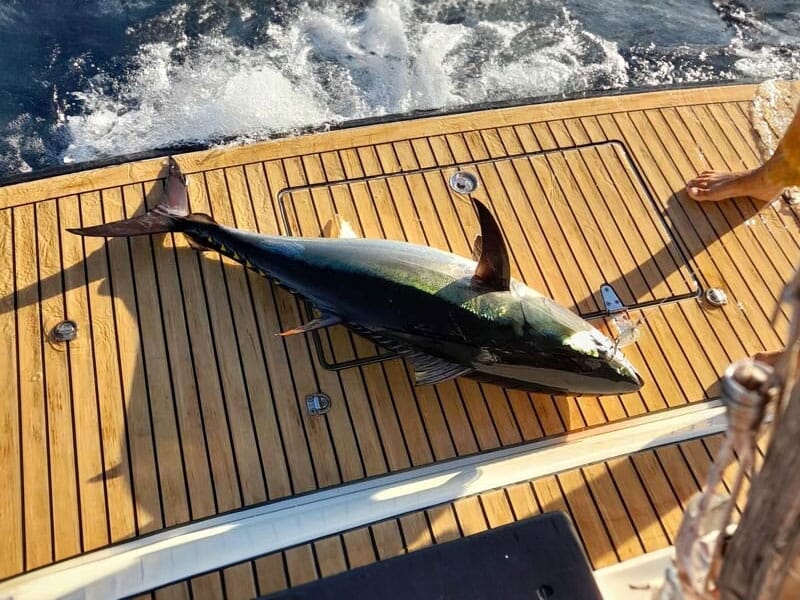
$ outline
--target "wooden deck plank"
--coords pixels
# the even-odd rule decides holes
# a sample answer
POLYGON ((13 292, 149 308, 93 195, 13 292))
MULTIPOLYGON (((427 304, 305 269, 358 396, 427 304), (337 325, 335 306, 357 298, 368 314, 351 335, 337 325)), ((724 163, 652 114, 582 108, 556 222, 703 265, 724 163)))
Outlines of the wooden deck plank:
MULTIPOLYGON (((456 162, 463 163, 484 159, 490 154, 482 145, 481 138, 476 135, 471 136, 469 143, 459 136, 451 135, 446 138, 447 155, 434 154, 438 164, 448 164, 450 155, 456 162)), ((560 431, 563 426, 562 418, 570 422, 570 414, 574 415, 572 428, 579 428, 585 425, 574 400, 562 400, 560 405, 564 408, 563 416, 555 422, 551 419, 548 424, 551 431, 560 431)), ((480 187, 476 195, 488 206, 497 211, 498 204, 495 192, 503 199, 506 194, 499 194, 500 186, 496 185, 493 190, 487 189, 488 194, 481 192, 480 187)), ((452 203, 462 214, 466 211, 472 212, 460 198, 452 193, 443 183, 438 193, 444 193, 454 199, 452 203)), ((504 215, 498 215, 501 222, 501 228, 505 228, 505 235, 509 236, 509 224, 516 222, 508 209, 504 215)), ((512 250, 512 267, 518 276, 524 271, 512 250)), ((510 239, 510 247, 524 248, 529 243, 523 239, 510 239)), ((515 435, 513 430, 504 427, 501 431, 504 436, 515 435)), ((525 270, 524 274, 525 278, 531 277, 535 279, 536 275, 533 271, 525 270)), ((487 168, 491 173, 491 167, 485 167, 483 172, 479 166, 478 171, 484 175, 487 168)), ((542 411, 547 415, 553 417, 554 411, 542 411)), ((547 404, 548 400, 544 398, 543 402, 547 404)), ((468 219, 462 218, 462 223, 468 219)), ((503 207, 508 208, 506 203, 503 207)))
POLYGON ((186 354, 177 368, 192 372, 196 383, 193 393, 197 396, 191 399, 199 405, 192 410, 199 410, 199 415, 193 415, 194 426, 199 428, 191 434, 199 442, 202 434, 207 455, 203 476, 210 476, 214 503, 217 511, 230 510, 240 505, 241 501, 237 472, 225 406, 218 374, 218 368, 214 346, 208 307, 205 299, 200 262, 204 260, 179 237, 174 237, 166 243, 173 248, 177 270, 176 276, 180 287, 180 295, 184 309, 186 354))
MULTIPOLYGON (((338 454, 340 467, 345 481, 362 477, 368 461, 373 461, 373 456, 367 457, 363 452, 359 453, 355 432, 357 428, 352 418, 351 405, 361 407, 362 423, 366 421, 370 433, 374 435, 374 422, 368 417, 370 398, 373 417, 377 417, 378 424, 383 425, 388 421, 395 434, 399 432, 392 422, 393 415, 387 414, 392 404, 392 394, 387 390, 383 371, 379 369, 363 370, 359 379, 358 373, 337 374, 347 409, 336 414, 329 413, 328 417, 338 454)), ((320 235, 327 224, 341 210, 328 188, 311 189, 310 213, 299 220, 307 226, 302 228, 303 234, 311 236, 320 235)), ((341 360, 341 355, 346 355, 346 359, 353 358, 362 353, 370 355, 377 351, 372 344, 340 327, 326 335, 332 344, 332 351, 337 360, 341 360)), ((304 182, 312 185, 327 181, 327 176, 320 158, 315 155, 303 159, 304 182)), ((360 215, 352 205, 346 201, 343 211, 356 227, 364 227, 358 220, 360 215)), ((326 389, 335 382, 324 369, 317 369, 322 389, 326 389)), ((369 468, 373 472, 382 467, 372 464, 369 468)), ((353 200, 350 195, 347 200, 353 200)))
POLYGON ((342 537, 348 564, 350 569, 372 563, 376 560, 376 556, 371 535, 368 528, 362 528, 356 530, 344 533, 342 537))
MULTIPOLYGON (((217 307, 212 323, 220 326, 221 337, 217 335, 218 353, 223 379, 228 375, 228 388, 224 389, 237 460, 240 487, 244 503, 252 503, 267 499, 266 481, 262 459, 264 454, 259 444, 253 413, 254 405, 263 403, 262 397, 266 395, 269 402, 268 387, 262 365, 258 359, 258 345, 245 274, 241 266, 226 258, 221 258, 219 264, 221 268, 214 271, 222 278, 216 279, 219 285, 215 290, 206 289, 210 302, 217 307)), ((206 174, 210 214, 223 223, 234 223, 227 182, 224 171, 214 171, 206 174)))
MULTIPOLYGON (((434 386, 439 397, 445 417, 449 425, 451 435, 458 454, 464 454, 478 451, 478 446, 473 429, 469 423, 459 391, 454 382, 447 382, 434 386)), ((450 247, 434 205, 427 179, 423 174, 412 174, 405 178, 410 193, 408 200, 413 199, 417 213, 425 232, 425 237, 428 245, 449 251, 450 247)), ((418 169, 419 165, 409 144, 396 144, 395 149, 399 160, 405 168, 418 169)))
MULTIPOLYGON (((312 351, 304 334, 285 337, 291 367, 294 375, 298 399, 303 399, 308 395, 321 390, 334 390, 332 395, 341 397, 341 392, 335 393, 340 384, 334 374, 317 368, 316 361, 312 363, 308 359, 312 351)), ((305 414, 303 419, 312 453, 318 480, 320 486, 331 485, 341 482, 341 475, 329 428, 325 416, 321 419, 305 414)), ((293 230, 302 235, 318 236, 322 226, 317 222, 312 209, 313 201, 309 193, 304 191, 297 194, 298 199, 293 205, 299 222, 293 230), (313 232, 308 230, 309 222, 300 217, 302 208, 310 213, 315 223, 313 232)), ((298 158, 282 161, 287 184, 291 186, 302 186, 307 184, 302 164, 298 158)), ((290 303, 295 316, 290 326, 294 327, 301 322, 297 301, 293 298, 285 298, 287 308, 290 303)), ((285 297, 289 294, 281 293, 285 297)))
POLYGON ((35 220, 35 207, 31 205, 15 209, 13 215, 14 241, 13 245, 16 282, 18 361, 20 388, 19 394, 22 468, 23 517, 25 525, 25 568, 30 569, 53 561, 53 540, 51 534, 51 501, 48 456, 47 412, 43 376, 42 340, 43 334, 40 318, 35 220))
MULTIPOLYGON (((90 330, 80 332, 80 337, 66 346, 74 421, 74 452, 81 531, 81 551, 102 547, 110 542, 110 521, 106 501, 106 490, 104 485, 103 442, 100 406, 101 402, 95 382, 95 359, 93 348, 93 329, 98 325, 90 314, 89 295, 86 288, 86 269, 83 242, 77 235, 61 235, 61 274, 63 278, 65 316, 79 323, 90 323, 90 330)), ((58 200, 58 218, 60 226, 66 229, 81 227, 79 199, 75 196, 58 200)), ((109 435, 111 443, 120 444, 116 428, 109 427, 109 435)), ((108 353, 115 354, 114 350, 109 346, 108 353)), ((118 398, 117 394, 112 394, 112 398, 118 398)))
MULTIPOLYGON (((560 493, 568 506, 582 539, 591 563, 594 568, 600 568, 618 562, 619 556, 609 536, 606 522, 602 519, 597 506, 589 493, 584 476, 580 471, 570 471, 560 474, 554 478, 561 491, 557 492, 553 484, 548 485, 548 492, 555 497, 560 493)), ((540 502, 544 501, 540 495, 540 502)))
MULTIPOLYGON (((532 199, 547 196, 546 188, 541 185, 552 186, 552 177, 545 179, 545 184, 541 183, 540 176, 547 176, 549 169, 543 166, 540 159, 537 165, 532 159, 516 161, 514 162, 520 180, 526 187, 530 185, 537 186, 527 192, 527 197, 532 199)), ((579 298, 583 295, 584 300, 576 301, 575 308, 588 312, 596 310, 597 306, 592 299, 589 305, 591 295, 583 277, 571 277, 570 282, 570 288, 584 290, 577 292, 576 297, 579 298), (576 283, 582 287, 575 288, 576 283)), ((547 217, 549 219, 542 222, 542 226, 545 231, 557 231, 559 227, 556 214, 543 209, 550 202, 542 202, 536 205, 540 209, 535 212, 539 218, 547 217)), ((533 135, 532 131, 528 130, 528 134, 522 132, 522 128, 517 128, 517 132, 523 144, 527 144, 526 151, 536 151, 541 149, 540 144, 533 135)), ((653 397, 653 388, 646 388, 640 392, 648 406, 664 405, 664 398, 670 392, 659 394, 657 399, 653 397)), ((566 248, 566 252, 574 253, 571 243, 566 248)), ((577 261, 575 254, 571 254, 572 261, 577 261)), ((565 418, 569 421, 569 412, 565 418)), ((565 239, 573 239, 565 235, 565 239)), ((640 366, 643 361, 637 361, 640 366)), ((635 353, 639 349, 634 349, 635 353)), ((580 264, 576 262, 572 264, 580 264)))
MULTIPOLYGON (((282 497, 291 493, 288 469, 285 460, 275 461, 274 457, 285 456, 286 452, 275 417, 273 405, 283 399, 275 399, 269 372, 266 368, 262 351, 264 334, 258 329, 256 312, 259 310, 253 299, 253 287, 266 285, 264 281, 258 281, 239 266, 232 266, 225 271, 230 275, 227 279, 237 333, 237 341, 243 366, 252 420, 266 486, 266 497, 282 497)), ((224 221, 242 228, 255 229, 255 221, 253 217, 251 192, 243 169, 231 168, 223 172, 230 202, 220 206, 223 210, 217 215, 224 221)))
POLYGON ((526 482, 504 488, 507 495, 512 509, 515 520, 521 520, 541 513, 542 511, 537 501, 532 487, 530 483, 526 482))
MULTIPOLYGON (((190 517, 186 484, 185 466, 179 441, 172 384, 165 342, 164 326, 152 240, 144 237, 130 239, 132 272, 139 315, 139 329, 141 333, 141 359, 144 367, 146 393, 133 398, 136 402, 146 401, 153 434, 161 503, 163 527, 188 521, 190 517)), ((140 185, 123 187, 123 198, 126 216, 134 216, 145 212, 143 189, 140 185)), ((154 516, 155 510, 147 510, 153 517, 153 529, 161 529, 160 520, 154 516)))
POLYGON ((460 529, 456 519, 453 507, 445 505, 431 508, 425 511, 430 524, 432 536, 435 543, 440 543, 451 540, 458 539, 461 535, 460 529))
MULTIPOLYGON (((390 469, 406 468, 410 465, 407 447, 394 405, 392 396, 387 385, 386 376, 381 364, 366 365, 360 369, 363 384, 356 387, 357 392, 366 393, 364 400, 369 402, 376 427, 382 443, 383 451, 390 469)), ((360 183, 352 186, 349 193, 343 199, 342 214, 352 220, 351 224, 368 237, 383 237, 376 220, 370 218, 373 208, 370 196, 365 185, 360 183)), ((339 211, 340 204, 333 205, 331 196, 323 191, 311 191, 310 204, 299 201, 295 203, 297 210, 305 209, 298 218, 301 225, 300 234, 313 237, 319 235, 324 225, 339 211)), ((353 359, 358 356, 375 354, 374 346, 359 336, 351 336, 348 332, 339 329, 334 351, 338 360, 353 359)), ((304 191, 300 197, 307 196, 304 191)))
POLYGON ((481 504, 480 499, 476 496, 471 496, 454 501, 452 505, 454 511, 458 522, 461 535, 468 536, 485 531, 488 526, 481 504))
POLYGON ((493 528, 514 522, 514 515, 508 498, 506 494, 505 490, 495 490, 482 494, 480 497, 481 503, 489 528, 493 528))
POLYGON ((220 573, 210 573, 193 580, 191 584, 191 592, 190 597, 194 600, 210 600, 223 597, 224 592, 220 573))
MULTIPOLYGON (((797 261, 800 255, 796 238, 785 226, 777 226, 781 223, 772 206, 764 207, 762 202, 753 200, 745 204, 740 200, 732 204, 737 213, 733 217, 735 222, 744 222, 749 235, 742 241, 749 247, 752 239, 765 255, 754 257, 759 271, 763 273, 764 269, 774 269, 775 275, 766 282, 768 286, 780 285, 794 274, 797 261), (754 212, 758 214, 750 218, 754 212)), ((741 139, 735 140, 736 128, 725 111, 718 106, 699 106, 680 113, 686 122, 693 117, 692 123, 699 123, 703 131, 704 143, 709 146, 714 140, 714 149, 719 152, 720 158, 725 167, 733 172, 747 169, 741 154, 750 151, 741 139)))
MULTIPOLYGON (((184 464, 190 520, 215 514, 217 510, 211 477, 208 453, 201 417, 195 370, 192 363, 188 321, 184 311, 173 236, 165 236, 163 243, 153 244, 153 254, 161 313, 163 320, 166 365, 170 372, 174 410, 174 416, 179 437, 174 440, 165 439, 164 443, 178 444, 179 448, 173 456, 180 454, 184 464)), ((157 185, 148 191, 146 207, 152 209, 160 196, 161 186, 157 185)))
POLYGON ((189 600, 201 595, 199 594, 193 596, 190 591, 191 587, 188 583, 179 583, 166 589, 155 592, 153 596, 154 600, 189 600))
POLYGON ((282 553, 275 553, 261 558, 254 561, 258 591, 259 594, 264 595, 287 588, 288 585, 285 568, 284 558, 282 553))
MULTIPOLYGON (((370 395, 367 390, 363 375, 358 369, 346 369, 338 373, 347 396, 346 404, 353 426, 365 472, 369 475, 386 472, 387 467, 387 458, 383 448, 370 395)), ((327 332, 332 348, 332 355, 335 360, 355 360, 357 350, 354 346, 351 334, 342 327, 333 327, 327 332)), ((351 194, 348 187, 338 186, 331 191, 334 211, 341 215, 355 227, 360 229, 361 225, 356 217, 351 194)), ((324 221, 332 218, 332 214, 327 214, 324 221)), ((341 167, 336 156, 337 165, 341 167)))
MULTIPOLYGON (((430 172, 423 175, 428 191, 434 200, 434 208, 447 239, 447 247, 452 251, 463 256, 470 256, 471 241, 477 231, 471 232, 471 236, 464 229, 464 219, 460 216, 466 204, 463 198, 453 195, 441 175, 430 172)), ((497 430, 489 412, 483 388, 475 382, 461 379, 456 382, 468 416, 473 425, 473 431, 480 449, 496 447, 499 443, 497 430)), ((417 155, 424 157, 420 165, 433 164, 435 159, 427 143, 420 142, 415 148, 417 155)))
POLYGON ((15 306, 15 286, 16 282, 13 220, 12 209, 0 210, 0 354, 4 357, 4 366, 0 371, 0 389, 4 390, 4 400, 0 405, 0 428, 4 433, 0 438, 0 469, 5 474, 6 482, 0 489, 0 539, 5 540, 4 560, 0 561, 0 579, 22 572, 24 568, 23 481, 23 467, 21 458, 21 428, 20 419, 22 408, 20 403, 18 377, 18 342, 15 306))
MULTIPOLYGON (((441 435, 448 430, 437 394, 437 389, 426 387, 414 388, 413 392, 417 400, 417 406, 436 460, 454 455, 453 441, 449 434, 441 435)), ((421 220, 415 208, 408 182, 403 178, 391 178, 386 181, 387 191, 394 209, 392 213, 397 215, 398 223, 402 229, 402 237, 400 230, 395 227, 390 229, 388 235, 389 239, 403 239, 415 243, 426 243, 426 235, 421 225, 421 220)), ((394 170, 400 169, 393 147, 384 147, 377 153, 383 169, 394 170), (387 163, 392 166, 385 167, 387 163)), ((401 369, 399 363, 387 363, 384 368, 395 373, 396 379, 403 390, 402 371, 405 370, 408 381, 412 376, 407 369, 401 369)), ((414 420, 413 411, 410 418, 414 420)))
MULTIPOLYGON (((287 299, 283 293, 252 272, 248 273, 254 304, 260 308, 256 312, 263 354, 268 370, 275 400, 274 411, 279 424, 294 493, 307 491, 316 487, 315 471, 312 465, 303 419, 298 409, 301 401, 294 384, 294 375, 290 369, 286 341, 275 334, 294 325, 282 326, 278 299, 285 303, 287 299)), ((276 193, 274 186, 286 181, 280 163, 271 163, 247 169, 248 181, 254 202, 254 212, 248 216, 247 210, 236 216, 242 219, 242 226, 254 224, 253 230, 268 234, 277 234, 280 230, 278 217, 272 199, 276 193), (265 198, 270 199, 262 210, 256 210, 255 198, 265 198)))
POLYGON ((58 233, 58 209, 56 201, 48 201, 36 205, 36 220, 41 318, 43 340, 42 351, 48 431, 48 438, 51 494, 55 500, 52 505, 53 548, 56 561, 79 553, 81 548, 79 510, 73 427, 73 402, 71 397, 68 367, 68 357, 65 346, 53 343, 48 339, 49 331, 65 317, 60 240, 58 233))
POLYGON ((589 489, 602 517, 620 560, 625 560, 639 555, 644 551, 635 526, 625 509, 625 505, 615 482, 609 473, 609 467, 606 462, 586 467, 582 470, 589 489))
POLYGON ((674 544, 678 529, 683 516, 683 511, 670 485, 670 481, 663 471, 655 452, 646 452, 633 455, 631 461, 653 505, 656 514, 666 534, 668 544, 674 544))
POLYGON ((312 545, 305 545, 293 548, 285 552, 287 569, 290 585, 295 586, 317 579, 318 577, 312 545))
POLYGON ((650 552, 667 546, 669 543, 658 517, 632 464, 629 457, 608 461, 609 470, 624 500, 631 518, 645 551, 650 552))
POLYGON ((314 543, 314 550, 318 560, 320 576, 325 577, 333 575, 347 570, 347 565, 342 540, 340 536, 334 536, 314 543))
MULTIPOLYGON (((102 466, 97 472, 88 474, 89 480, 105 487, 108 527, 111 542, 125 539, 137 533, 136 508, 133 491, 134 486, 131 468, 131 448, 141 446, 130 440, 126 424, 127 382, 131 374, 122 372, 123 367, 133 367, 138 349, 138 336, 119 336, 118 324, 131 324, 131 319, 124 301, 125 290, 132 291, 120 280, 118 298, 116 281, 112 277, 110 258, 112 249, 127 248, 127 243, 107 243, 102 238, 74 239, 62 242, 66 254, 75 242, 81 247, 83 264, 66 270, 64 274, 67 288, 80 284, 81 270, 85 269, 87 298, 91 321, 89 329, 94 366, 91 375, 97 392, 100 429, 96 433, 101 443, 102 466), (119 309, 126 312, 117 316, 119 309)), ((76 226, 102 221, 104 204, 100 193, 83 194, 76 206, 80 219, 76 226)), ((84 518, 85 527, 91 527, 87 520, 91 515, 95 519, 103 516, 103 512, 91 513, 85 512, 84 518)), ((71 223, 70 211, 66 211, 64 223, 71 223)), ((118 193, 109 198, 122 201, 118 193)), ((132 311, 136 314, 135 304, 131 298, 132 311)), ((78 319, 81 313, 71 313, 78 319)), ((92 449, 90 440, 86 449, 92 449)))
POLYGON ((389 520, 374 525, 370 527, 375 547, 378 553, 378 559, 383 560, 403 554, 405 551, 399 525, 396 520, 389 520))
MULTIPOLYGON (((642 239, 647 243, 660 272, 667 282, 679 276, 682 285, 687 283, 676 268, 678 261, 675 244, 664 239, 663 228, 656 225, 644 215, 635 215, 637 224, 643 231, 642 239), (664 245, 661 250, 652 245, 659 237, 664 245)), ((715 338, 715 333, 695 304, 681 303, 680 308, 669 321, 671 329, 681 340, 681 345, 692 344, 699 338, 707 340, 715 338), (703 331, 697 335, 686 335, 692 331, 697 332, 700 327, 703 331)), ((701 380, 710 383, 730 360, 729 356, 724 353, 724 346, 716 344, 707 344, 699 347, 685 348, 684 354, 692 357, 691 368, 702 374, 701 380), (707 356, 711 364, 704 360, 707 356)), ((591 140, 595 142, 606 138, 596 118, 581 120, 591 140)), ((636 194, 636 186, 632 185, 627 177, 620 177, 615 180, 623 195, 636 194)), ((606 165, 621 165, 621 158, 616 148, 613 156, 601 161, 606 165)), ((676 289, 677 283, 672 283, 672 290, 676 289)), ((668 212, 664 217, 669 220, 668 212)))
MULTIPOLYGON (((472 195, 483 201, 494 210, 509 245, 512 264, 520 278, 527 282, 534 281, 541 281, 541 272, 527 267, 536 264, 534 252, 524 231, 524 224, 520 226, 516 212, 503 178, 496 163, 478 165, 477 170, 484 186, 472 195)), ((492 135, 492 132, 483 132, 483 136, 466 136, 465 147, 472 160, 481 160, 489 156, 495 157, 506 154, 498 135, 492 135), (484 141, 487 137, 493 141, 493 151, 486 147, 484 141)), ((568 400, 572 414, 579 414, 580 422, 572 426, 575 428, 607 421, 596 398, 587 398, 578 405, 573 399, 568 400)))
POLYGON ((257 593, 256 585, 253 573, 252 563, 242 563, 244 564, 235 565, 226 569, 222 572, 224 595, 227 598, 254 598, 257 593))
MULTIPOLYGON (((726 137, 735 151, 745 169, 756 168, 763 162, 755 141, 755 134, 752 123, 737 105, 732 103, 708 106, 707 110, 717 119, 722 127, 726 137)), ((785 239, 786 243, 781 245, 780 250, 785 254, 792 265, 796 265, 800 257, 800 243, 797 239, 798 223, 794 210, 779 201, 762 208, 755 224, 761 223, 766 230, 785 239)))
MULTIPOLYGON (((427 434, 424 428, 418 401, 411 387, 408 372, 399 361, 391 361, 382 365, 387 384, 387 397, 392 399, 412 465, 426 464, 431 461, 433 456, 427 434)), ((383 180, 368 183, 369 196, 373 199, 371 209, 357 211, 361 218, 361 224, 366 233, 372 228, 386 239, 406 240, 399 214, 387 182, 383 180)), ((376 153, 370 152, 360 152, 359 157, 365 170, 382 172, 383 168, 376 153)))
POLYGON ((398 520, 400 525, 406 551, 411 552, 431 545, 433 540, 429 524, 424 513, 419 512, 402 516, 398 520))

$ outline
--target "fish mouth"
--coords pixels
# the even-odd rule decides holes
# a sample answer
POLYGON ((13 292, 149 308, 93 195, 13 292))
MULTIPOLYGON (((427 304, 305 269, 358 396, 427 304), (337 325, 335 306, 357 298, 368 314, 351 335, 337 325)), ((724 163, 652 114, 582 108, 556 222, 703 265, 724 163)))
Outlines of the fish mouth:
POLYGON ((613 385, 621 390, 616 393, 628 393, 635 392, 641 389, 644 384, 644 380, 638 372, 628 360, 618 351, 614 357, 606 363, 613 374, 609 379, 613 381, 613 385))
POLYGON ((625 389, 617 393, 629 393, 638 391, 642 388, 644 384, 644 379, 638 374, 639 373, 635 371, 632 373, 633 377, 625 377, 625 379, 616 383, 620 384, 619 387, 624 387, 625 389))
POLYGON ((635 368, 618 348, 616 344, 595 329, 587 329, 576 332, 564 339, 563 344, 572 352, 588 363, 594 363, 596 370, 592 377, 598 389, 596 393, 601 394, 618 394, 636 392, 644 385, 644 381, 635 368))

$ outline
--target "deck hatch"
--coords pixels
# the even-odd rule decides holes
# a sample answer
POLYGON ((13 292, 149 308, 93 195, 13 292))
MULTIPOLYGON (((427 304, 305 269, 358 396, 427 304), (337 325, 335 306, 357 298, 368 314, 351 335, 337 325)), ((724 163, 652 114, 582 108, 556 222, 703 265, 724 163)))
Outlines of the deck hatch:
MULTIPOLYGON (((659 208, 622 141, 610 141, 510 156, 290 188, 281 191, 278 198, 285 229, 288 235, 317 236, 334 213, 343 216, 358 231, 375 222, 385 238, 423 243, 469 257, 478 225, 469 198, 476 198, 487 204, 497 217, 509 245, 514 276, 590 320, 609 316, 602 298, 602 285, 611 284, 628 311, 697 297, 702 291, 659 208), (469 194, 453 190, 452 179, 459 174, 467 174, 477 184, 469 194)), ((377 348, 370 354, 342 361, 333 355, 330 344, 316 331, 312 333, 319 360, 326 368, 341 369, 396 357, 377 348)))

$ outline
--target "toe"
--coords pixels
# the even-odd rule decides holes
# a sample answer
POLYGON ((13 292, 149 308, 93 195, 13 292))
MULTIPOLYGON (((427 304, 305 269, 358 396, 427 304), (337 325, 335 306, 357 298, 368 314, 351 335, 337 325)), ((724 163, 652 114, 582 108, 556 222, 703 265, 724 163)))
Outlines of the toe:
POLYGON ((708 194, 708 190, 704 187, 700 187, 696 185, 688 185, 686 189, 688 196, 693 199, 697 201, 702 201, 707 199, 708 194))

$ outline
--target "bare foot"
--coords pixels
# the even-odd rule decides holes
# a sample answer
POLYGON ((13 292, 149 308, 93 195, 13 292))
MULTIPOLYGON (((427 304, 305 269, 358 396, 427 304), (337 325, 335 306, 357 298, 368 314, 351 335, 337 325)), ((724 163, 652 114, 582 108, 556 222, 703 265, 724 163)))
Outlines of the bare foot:
POLYGON ((774 199, 783 189, 782 185, 767 181, 762 168, 736 173, 727 172, 707 171, 702 173, 687 183, 686 188, 687 194, 696 201, 709 201, 714 202, 734 197, 749 196, 766 202, 774 199))

